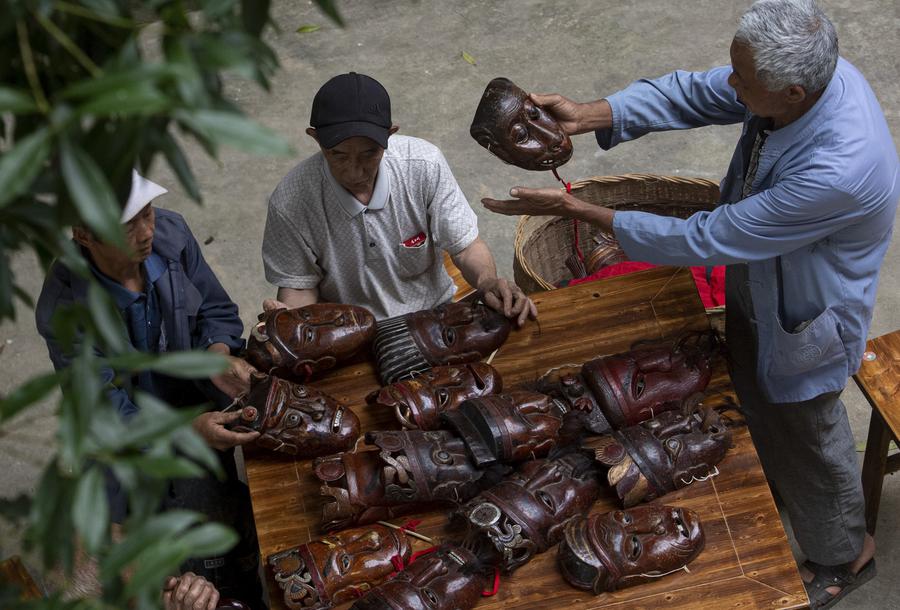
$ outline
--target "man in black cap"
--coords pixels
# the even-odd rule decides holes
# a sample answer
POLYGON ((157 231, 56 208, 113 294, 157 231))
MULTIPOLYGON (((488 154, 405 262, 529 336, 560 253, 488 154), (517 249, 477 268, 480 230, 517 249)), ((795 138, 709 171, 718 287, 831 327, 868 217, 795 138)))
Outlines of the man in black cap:
POLYGON ((392 124, 389 95, 382 85, 368 76, 351 72, 336 76, 323 85, 314 98, 308 134, 319 143, 321 151, 300 163, 282 180, 270 198, 262 252, 267 280, 278 287, 277 299, 264 302, 266 310, 278 306, 298 307, 320 301, 347 303, 365 306, 378 320, 428 308, 450 301, 456 289, 443 265, 440 249, 448 253, 467 281, 483 294, 487 304, 522 324, 528 316, 536 317, 536 308, 515 284, 497 276, 494 259, 486 244, 478 236, 477 219, 438 148, 419 138, 394 135, 399 128, 392 124))

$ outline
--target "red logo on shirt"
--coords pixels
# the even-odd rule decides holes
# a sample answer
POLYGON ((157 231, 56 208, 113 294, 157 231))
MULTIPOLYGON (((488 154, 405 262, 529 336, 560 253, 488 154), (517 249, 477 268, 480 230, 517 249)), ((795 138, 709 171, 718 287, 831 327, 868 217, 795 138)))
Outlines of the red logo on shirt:
POLYGON ((424 232, 420 232, 420 233, 402 242, 402 245, 407 248, 417 248, 423 245, 427 240, 426 236, 424 232))

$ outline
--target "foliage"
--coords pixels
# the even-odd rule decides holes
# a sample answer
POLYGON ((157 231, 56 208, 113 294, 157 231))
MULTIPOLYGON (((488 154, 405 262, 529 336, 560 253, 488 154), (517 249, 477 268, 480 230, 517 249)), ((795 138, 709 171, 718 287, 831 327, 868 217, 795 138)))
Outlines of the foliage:
MULTIPOLYGON (((147 368, 186 378, 206 377, 223 369, 225 360, 208 353, 181 353, 152 357, 131 350, 122 320, 108 295, 95 282, 68 229, 81 224, 109 243, 124 243, 118 203, 128 192, 132 167, 146 173, 158 157, 166 161, 191 199, 201 202, 200 190, 181 142, 191 137, 213 158, 224 145, 259 154, 290 154, 290 146, 273 132, 247 118, 226 95, 224 75, 251 79, 267 90, 278 59, 262 37, 270 23, 270 0, 0 0, 0 268, 0 320, 16 317, 16 298, 31 308, 31 299, 16 283, 10 260, 17 250, 34 250, 46 271, 56 259, 92 282, 87 301, 60 309, 54 319, 54 335, 73 356, 69 368, 32 378, 0 401, 0 426, 60 388, 58 452, 49 463, 30 503, 19 499, 0 502, 0 516, 24 519, 27 542, 40 551, 46 568, 60 566, 71 573, 77 544, 99 559, 103 599, 65 602, 56 598, 25 604, 29 608, 158 607, 162 580, 193 552, 221 553, 236 541, 234 533, 216 524, 203 524, 199 515, 181 512, 154 514, 162 491, 169 478, 195 476, 204 468, 219 469, 215 456, 189 426, 198 410, 174 410, 149 395, 137 396, 140 413, 127 424, 120 420, 106 397, 105 370, 124 377, 147 368), (121 542, 112 542, 104 486, 103 466, 111 468, 129 494, 130 512, 121 542)), ((332 0, 316 0, 321 10, 340 25, 340 18, 332 0)), ((13 604, 0 591, 0 605, 13 604)))

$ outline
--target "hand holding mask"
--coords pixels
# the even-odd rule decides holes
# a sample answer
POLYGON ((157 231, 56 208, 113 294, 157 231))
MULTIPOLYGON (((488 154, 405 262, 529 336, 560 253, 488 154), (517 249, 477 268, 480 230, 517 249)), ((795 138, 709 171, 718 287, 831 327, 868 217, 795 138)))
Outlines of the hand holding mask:
POLYGON ((569 137, 558 123, 541 107, 533 103, 527 93, 506 78, 494 78, 487 86, 482 96, 470 129, 470 134, 478 143, 503 161, 527 170, 552 170, 566 163, 572 155, 572 144, 569 137))
POLYGON ((303 458, 311 458, 349 449, 359 436, 360 423, 354 412, 338 403, 335 399, 311 386, 298 384, 269 375, 253 373, 251 377, 251 388, 249 392, 240 396, 230 409, 241 411, 241 417, 229 428, 239 432, 258 431, 260 435, 255 442, 257 446, 303 458))

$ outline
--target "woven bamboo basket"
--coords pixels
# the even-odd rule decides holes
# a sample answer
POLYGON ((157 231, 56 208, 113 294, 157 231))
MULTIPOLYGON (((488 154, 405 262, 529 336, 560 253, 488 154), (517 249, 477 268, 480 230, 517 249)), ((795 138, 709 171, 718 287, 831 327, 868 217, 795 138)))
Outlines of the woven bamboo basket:
MULTIPOLYGON (((717 183, 705 179, 639 174, 587 178, 572 185, 572 194, 585 202, 619 210, 642 211, 685 218, 698 211, 712 209, 720 197, 717 183)), ((517 225, 515 237, 514 277, 517 284, 527 293, 553 289, 562 281, 574 277, 564 261, 574 252, 574 233, 572 220, 558 217, 522 216, 517 225)), ((627 259, 613 236, 588 223, 578 222, 579 246, 585 257, 590 272, 627 259)))

